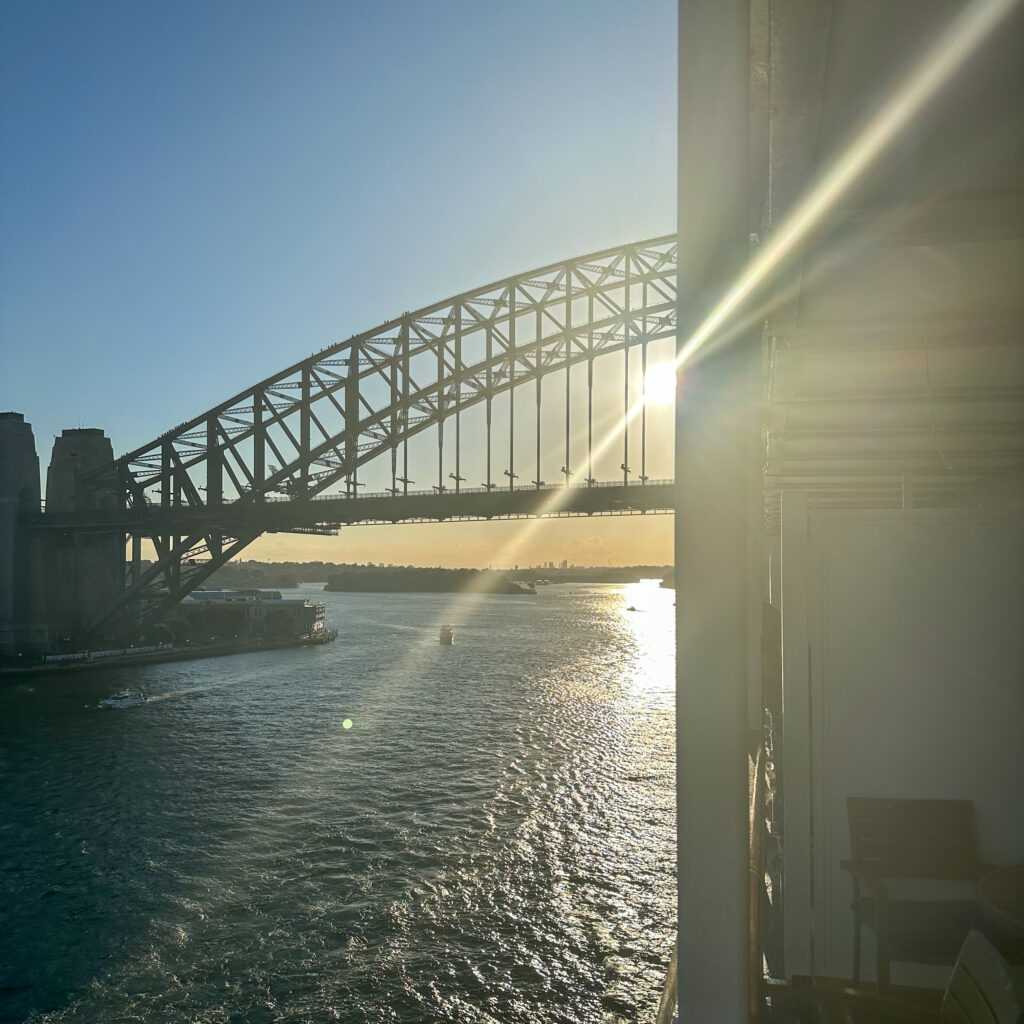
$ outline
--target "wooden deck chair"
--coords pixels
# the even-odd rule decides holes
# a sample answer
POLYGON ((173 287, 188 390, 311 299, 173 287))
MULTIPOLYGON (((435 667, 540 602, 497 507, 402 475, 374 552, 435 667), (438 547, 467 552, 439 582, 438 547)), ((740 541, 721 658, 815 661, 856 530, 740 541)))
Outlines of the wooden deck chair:
POLYGON ((876 939, 876 976, 879 987, 890 984, 890 961, 952 965, 970 929, 978 923, 978 910, 974 899, 922 899, 890 898, 888 880, 912 880, 976 881, 982 871, 973 804, 965 800, 913 800, 849 797, 848 804, 852 858, 839 863, 853 878, 854 941, 853 983, 859 984, 861 969, 861 927, 873 928, 876 939))

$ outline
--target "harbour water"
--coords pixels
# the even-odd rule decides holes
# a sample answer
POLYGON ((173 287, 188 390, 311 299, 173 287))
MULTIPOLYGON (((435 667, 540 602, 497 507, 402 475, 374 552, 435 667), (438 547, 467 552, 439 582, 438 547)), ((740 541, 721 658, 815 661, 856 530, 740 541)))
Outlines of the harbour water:
POLYGON ((549 585, 532 597, 421 594, 326 594, 328 623, 340 631, 334 645, 3 683, 0 692, 0 1020, 43 1022, 603 1022, 651 1020, 655 1012, 674 933, 673 592, 646 582, 629 586, 549 585), (123 686, 140 687, 152 698, 144 706, 99 710, 97 701, 123 686), (440 646, 437 629, 445 620, 454 626, 455 645, 440 646))

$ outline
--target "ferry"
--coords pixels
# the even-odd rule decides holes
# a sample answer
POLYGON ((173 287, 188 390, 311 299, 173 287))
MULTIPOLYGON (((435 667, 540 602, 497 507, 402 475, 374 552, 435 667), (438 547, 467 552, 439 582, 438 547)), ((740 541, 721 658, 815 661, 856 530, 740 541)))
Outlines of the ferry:
POLYGON ((451 625, 445 622, 441 627, 440 631, 439 640, 441 645, 454 645, 454 634, 451 625))
POLYGON ((140 691, 126 688, 118 691, 109 697, 99 702, 99 706, 113 708, 135 706, 143 704, 147 702, 147 697, 140 691))

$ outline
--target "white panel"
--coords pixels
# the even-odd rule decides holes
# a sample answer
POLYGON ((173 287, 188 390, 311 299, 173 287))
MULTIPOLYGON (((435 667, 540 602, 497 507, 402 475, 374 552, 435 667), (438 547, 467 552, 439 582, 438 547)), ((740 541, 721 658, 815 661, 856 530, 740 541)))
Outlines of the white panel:
POLYGON ((784 938, 785 969, 787 976, 811 973, 811 813, 809 705, 808 653, 808 524, 806 495, 802 492, 785 491, 782 495, 781 530, 781 608, 783 664, 783 706, 784 854, 783 858, 784 938))
MULTIPOLYGON (((810 691, 814 715, 814 784, 815 960, 816 973, 848 977, 852 969, 851 880, 837 865, 849 853, 846 796, 972 799, 976 805, 983 858, 990 863, 1024 862, 1024 657, 1024 521, 981 513, 828 513, 813 517, 811 572, 811 642, 813 650, 810 691)), ((894 966, 893 981, 942 984, 945 971, 927 973, 894 966)), ((786 717, 787 752, 800 723, 786 717)), ((871 948, 865 948, 865 975, 871 977, 871 948)))

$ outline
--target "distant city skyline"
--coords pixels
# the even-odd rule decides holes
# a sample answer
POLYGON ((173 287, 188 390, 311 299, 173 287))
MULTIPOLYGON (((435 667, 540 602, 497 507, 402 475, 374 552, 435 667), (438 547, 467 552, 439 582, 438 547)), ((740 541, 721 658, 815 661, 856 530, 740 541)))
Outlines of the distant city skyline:
MULTIPOLYGON (((598 248, 673 230, 675 219, 675 5, 665 0, 630 6, 580 0, 557 5, 392 4, 180 4, 167 9, 126 3, 7 5, 0 11, 0 224, 0 336, 3 348, 0 408, 20 410, 33 425, 44 470, 52 435, 74 425, 104 429, 120 454, 302 356, 408 309, 522 270, 598 248)), ((450 565, 485 564, 492 549, 529 563, 579 546, 571 561, 666 561, 671 555, 671 518, 647 517, 641 532, 633 519, 544 522, 519 540, 522 522, 348 529, 338 538, 264 536, 245 552, 252 558, 360 560, 422 556, 441 546, 450 565)))

